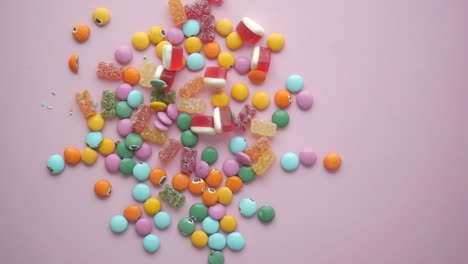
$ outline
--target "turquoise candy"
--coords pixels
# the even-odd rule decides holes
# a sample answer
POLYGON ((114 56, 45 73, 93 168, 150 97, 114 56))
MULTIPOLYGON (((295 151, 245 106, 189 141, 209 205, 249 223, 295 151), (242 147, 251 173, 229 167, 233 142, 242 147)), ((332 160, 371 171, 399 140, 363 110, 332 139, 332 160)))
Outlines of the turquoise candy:
POLYGON ((149 187, 146 184, 140 183, 136 185, 135 186, 132 191, 132 194, 135 200, 140 202, 144 202, 146 200, 151 196, 151 192, 149 187))
POLYGON ((184 236, 189 236, 195 231, 196 227, 195 223, 193 220, 193 219, 185 217, 180 220, 178 224, 178 232, 184 236))
POLYGON ((295 155, 297 154, 290 152, 288 152, 282 155, 280 163, 282 168, 287 172, 291 172, 297 169, 299 166, 300 161, 298 155, 295 155))
POLYGON ((143 247, 147 252, 152 253, 156 252, 160 247, 160 238, 153 234, 149 234, 145 236, 143 240, 143 247))
POLYGON ((238 152, 243 152, 247 147, 247 142, 244 137, 238 136, 236 136, 232 138, 229 143, 229 148, 231 152, 232 153, 234 154, 238 152))
POLYGON ((205 61, 203 56, 199 53, 191 53, 187 58, 187 66, 189 70, 194 71, 198 71, 204 68, 205 64, 205 61))
POLYGON ((200 30, 200 24, 197 20, 193 19, 188 19, 184 24, 182 28, 184 35, 187 37, 195 36, 199 34, 200 30))
POLYGON ((137 108, 139 106, 143 103, 144 96, 143 95, 140 91, 136 90, 132 90, 128 95, 127 98, 127 102, 129 106, 133 108, 137 108))
POLYGON ((245 240, 242 234, 238 232, 233 232, 227 235, 227 247, 232 250, 235 251, 241 251, 245 246, 245 240))
POLYGON ((304 84, 303 78, 299 75, 295 74, 289 76, 286 82, 286 88, 292 93, 296 93, 300 92, 303 88, 304 84))
POLYGON ((128 226, 128 222, 126 218, 124 216, 120 215, 115 215, 117 216, 113 216, 110 221, 110 228, 112 232, 116 233, 120 233, 124 232, 127 228, 128 226))
POLYGON ((256 214, 257 210, 257 206, 256 202, 249 198, 244 198, 240 200, 239 205, 239 210, 241 215, 245 217, 251 217, 256 214))
POLYGON ((215 233, 211 235, 210 234, 208 241, 208 245, 211 249, 218 250, 223 250, 226 246, 226 238, 224 234, 219 233, 215 233))
POLYGON ((164 211, 160 211, 154 216, 153 221, 154 219, 154 224, 158 229, 162 230, 166 229, 170 226, 171 222, 171 218, 170 214, 164 211))
POLYGON ((64 170, 65 166, 65 161, 63 157, 57 154, 53 154, 55 155, 50 156, 48 160, 47 161, 47 168, 50 173, 55 174, 59 174, 64 170))
POLYGON ((86 137, 86 142, 87 146, 94 149, 100 146, 102 142, 103 138, 103 136, 101 132, 89 132, 86 137))
POLYGON ((143 162, 136 164, 133 168, 133 174, 135 178, 139 181, 144 181, 148 179, 151 171, 151 167, 148 163, 144 162, 143 162))
POLYGON ((211 264, 224 264, 224 256, 222 252, 214 250, 212 250, 209 255, 208 258, 208 263, 211 264))
POLYGON ((202 230, 206 232, 208 234, 213 234, 219 231, 220 226, 219 221, 216 220, 208 216, 202 222, 202 230))

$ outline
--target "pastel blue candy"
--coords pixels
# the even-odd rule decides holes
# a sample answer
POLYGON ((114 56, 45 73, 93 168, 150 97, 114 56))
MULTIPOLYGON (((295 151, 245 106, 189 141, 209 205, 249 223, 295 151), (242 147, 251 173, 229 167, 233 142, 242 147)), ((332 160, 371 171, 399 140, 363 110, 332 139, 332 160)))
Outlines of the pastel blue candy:
POLYGON ((136 179, 140 181, 144 181, 148 179, 151 171, 151 167, 148 163, 144 162, 143 162, 136 164, 133 168, 133 174, 136 179))
POLYGON ((188 19, 184 24, 182 29, 186 37, 195 36, 199 34, 200 30, 200 23, 196 20, 192 19, 188 19))
POLYGON ((134 199, 140 202, 144 202, 146 200, 151 196, 151 192, 149 187, 146 184, 140 183, 136 185, 135 185, 132 191, 132 196, 133 194, 134 199))
POLYGON ((240 214, 245 217, 251 217, 256 214, 257 210, 257 206, 256 202, 249 198, 244 198, 239 201, 239 206, 240 214))
POLYGON ((124 232, 127 228, 128 226, 128 222, 126 218, 124 216, 120 215, 116 215, 111 218, 110 225, 111 231, 115 233, 120 233, 124 232))
POLYGON ((191 53, 187 58, 187 67, 192 71, 198 71, 204 68, 205 64, 204 57, 199 53, 191 53))
POLYGON ((234 154, 238 152, 243 152, 247 147, 247 142, 244 137, 238 136, 236 136, 232 138, 229 143, 229 148, 231 152, 232 153, 234 154))
POLYGON ((238 251, 242 250, 245 246, 245 242, 244 238, 241 233, 237 232, 231 232, 227 237, 227 247, 232 250, 234 251, 238 251))
POLYGON ((208 234, 213 234, 219 231, 219 227, 220 227, 219 221, 216 220, 210 217, 206 217, 202 222, 202 230, 206 232, 208 234))
POLYGON ((298 168, 300 161, 298 155, 295 155, 297 154, 290 152, 288 152, 284 154, 283 155, 280 162, 282 169, 288 172, 290 172, 295 170, 298 168))
POLYGON ((59 174, 64 170, 65 166, 65 161, 63 157, 57 154, 53 154, 55 155, 50 156, 48 160, 47 161, 47 169, 53 174, 59 174))
POLYGON ((86 137, 86 141, 85 139, 87 146, 88 146, 93 149, 99 147, 102 142, 103 138, 103 136, 101 132, 89 132, 86 137))
POLYGON ((154 219, 154 224, 158 229, 163 230, 169 227, 171 223, 171 218, 170 214, 164 211, 160 211, 154 216, 153 221, 154 219))
POLYGON ((211 249, 222 250, 226 247, 226 238, 223 234, 219 233, 214 233, 208 237, 208 245, 211 249))
POLYGON ((145 236, 143 240, 143 247, 147 252, 152 253, 156 252, 160 247, 160 241, 159 237, 153 234, 149 234, 145 236))
POLYGON ((303 79, 300 75, 294 74, 292 75, 291 75, 287 78, 286 85, 287 90, 288 90, 292 93, 297 93, 303 89, 304 83, 303 79))
POLYGON ((127 102, 130 107, 135 108, 136 108, 143 103, 144 96, 143 95, 140 91, 136 90, 132 90, 128 95, 127 98, 127 102))

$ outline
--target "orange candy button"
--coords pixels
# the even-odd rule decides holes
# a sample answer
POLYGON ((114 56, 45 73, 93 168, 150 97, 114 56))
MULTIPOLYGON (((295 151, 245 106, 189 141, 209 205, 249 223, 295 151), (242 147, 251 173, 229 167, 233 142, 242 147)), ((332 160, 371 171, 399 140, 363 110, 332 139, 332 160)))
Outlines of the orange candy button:
POLYGON ((106 198, 110 195, 112 188, 112 187, 111 183, 107 180, 99 180, 95 183, 94 188, 94 190, 97 196, 101 198, 106 198))
POLYGON ((149 178, 153 185, 158 187, 162 186, 167 178, 167 174, 165 170, 161 168, 156 168, 151 170, 149 178))
POLYGON ((140 74, 137 68, 133 67, 127 67, 122 74, 123 81, 131 85, 134 85, 138 83, 140 78, 140 74))
POLYGON ((214 169, 211 169, 205 180, 208 185, 213 188, 217 188, 222 182, 223 177, 222 173, 218 170, 214 169))
POLYGON ((141 217, 142 213, 142 212, 141 208, 137 205, 130 205, 124 209, 124 217, 130 222, 135 222, 141 217))
POLYGON ((277 91, 275 95, 275 103, 278 107, 282 109, 286 108, 290 105, 292 100, 291 97, 291 93, 286 89, 281 89, 277 91))
POLYGON ((205 205, 209 207, 215 205, 218 201, 218 195, 216 190, 212 188, 207 188, 209 189, 205 189, 202 194, 202 200, 205 205))
POLYGON ((206 185, 205 181, 201 178, 194 178, 189 184, 188 186, 189 192, 193 194, 194 195, 201 195, 203 191, 206 187, 206 185))
POLYGON ((207 58, 212 59, 213 59, 217 58, 220 52, 220 47, 218 43, 216 42, 209 42, 205 44, 203 48, 203 52, 207 58))
POLYGON ((323 164, 326 169, 332 171, 338 170, 340 166, 342 161, 340 155, 337 153, 333 153, 333 152, 331 153, 327 153, 325 157, 324 156, 323 164))
POLYGON ((182 192, 188 188, 189 182, 190 180, 188 176, 182 173, 178 173, 174 175, 172 179, 172 185, 174 189, 180 192, 182 192))
POLYGON ((81 160, 81 155, 80 150, 74 147, 67 147, 64 151, 64 160, 70 165, 74 165, 78 164, 81 160))
POLYGON ((260 84, 264 82, 266 78, 266 74, 262 71, 258 70, 252 70, 248 72, 248 77, 251 82, 255 84, 260 84))
POLYGON ((232 177, 228 177, 225 183, 226 188, 227 187, 234 193, 238 192, 243 186, 243 181, 237 176, 230 176, 232 177))
POLYGON ((73 27, 72 32, 72 34, 74 38, 76 41, 81 43, 84 42, 89 39, 90 33, 90 28, 85 24, 77 24, 73 27))

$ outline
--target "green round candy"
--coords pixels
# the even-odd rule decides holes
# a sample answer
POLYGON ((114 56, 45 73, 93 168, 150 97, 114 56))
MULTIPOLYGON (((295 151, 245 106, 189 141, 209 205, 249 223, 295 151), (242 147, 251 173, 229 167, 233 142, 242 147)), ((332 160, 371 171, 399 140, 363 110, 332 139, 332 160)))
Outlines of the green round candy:
POLYGON ((121 159, 126 158, 133 158, 134 154, 134 153, 132 150, 128 149, 124 141, 117 143, 116 149, 117 153, 117 154, 121 159))
POLYGON ((130 158, 124 158, 120 161, 119 166, 120 172, 125 175, 132 175, 133 171, 133 167, 134 168, 136 164, 134 160, 130 158))
POLYGON ((200 222, 204 220, 208 215, 208 208, 203 204, 199 203, 195 203, 190 207, 189 212, 190 217, 197 222, 200 222))
POLYGON ((254 180, 256 175, 253 169, 249 166, 243 166, 239 168, 238 176, 244 183, 248 183, 254 180))
POLYGON ((131 133, 127 135, 124 142, 125 142, 125 144, 129 149, 134 151, 140 148, 143 142, 143 141, 140 135, 135 133, 131 133))
POLYGON ((209 255, 208 258, 208 263, 211 264, 224 264, 224 256, 222 252, 220 251, 212 250, 209 255))
POLYGON ((272 122, 276 124, 277 126, 281 128, 287 126, 289 122, 289 113, 283 110, 278 110, 274 112, 272 116, 272 122))
POLYGON ((272 221, 275 217, 275 211, 272 207, 267 205, 268 206, 263 206, 258 210, 257 215, 259 220, 263 223, 268 223, 272 221))
POLYGON ((183 113, 179 114, 176 120, 176 124, 179 129, 183 132, 183 131, 190 130, 192 118, 191 115, 190 115, 186 113, 183 113))
POLYGON ((127 101, 119 101, 116 105, 116 115, 120 118, 127 118, 131 116, 133 109, 128 105, 127 101))
POLYGON ((218 158, 218 153, 216 149, 212 147, 208 147, 204 149, 201 155, 201 159, 211 165, 212 164, 216 162, 218 158))
POLYGON ((186 147, 194 147, 198 142, 198 135, 194 133, 191 130, 187 130, 183 132, 181 136, 181 143, 186 147))
POLYGON ((180 220, 178 224, 178 229, 180 233, 184 236, 189 236, 195 231, 196 227, 195 222, 190 218, 185 217, 180 220))

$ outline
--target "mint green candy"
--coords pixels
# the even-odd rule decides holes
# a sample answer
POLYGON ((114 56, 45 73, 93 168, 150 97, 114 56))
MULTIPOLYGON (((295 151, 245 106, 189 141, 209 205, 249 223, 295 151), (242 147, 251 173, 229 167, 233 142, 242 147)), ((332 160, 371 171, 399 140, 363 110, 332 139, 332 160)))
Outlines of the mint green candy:
POLYGON ((211 264, 224 264, 224 256, 222 252, 220 251, 212 250, 209 255, 208 258, 208 263, 211 264))
POLYGON ((185 217, 180 220, 178 224, 178 231, 184 236, 189 236, 195 231, 196 227, 195 222, 190 218, 185 217))
POLYGON ((119 166, 120 172, 125 175, 132 175, 133 171, 134 166, 135 168, 136 163, 130 158, 124 158, 120 161, 119 166))
POLYGON ((181 136, 181 143, 186 147, 194 147, 198 142, 198 135, 197 135, 190 130, 187 130, 183 132, 181 136))
POLYGON ((126 101, 121 101, 116 104, 116 113, 118 117, 122 119, 123 118, 127 118, 131 116, 133 110, 128 104, 126 101))
POLYGON ((186 113, 183 113, 179 114, 176 120, 176 124, 179 129, 183 132, 183 131, 190 130, 192 119, 191 115, 190 115, 186 113))
POLYGON ((258 219, 263 223, 268 223, 272 221, 275 217, 275 211, 272 207, 267 205, 268 206, 263 206, 258 210, 257 215, 258 219))
POLYGON ((289 113, 283 110, 278 110, 274 112, 272 116, 272 122, 276 124, 278 126, 276 127, 282 128, 287 126, 289 122, 289 113))
POLYGON ((129 149, 134 151, 140 148, 143 142, 143 140, 139 134, 133 133, 129 133, 125 138, 125 144, 129 149))
POLYGON ((218 153, 216 149, 212 147, 208 147, 204 149, 201 155, 201 159, 211 165, 212 164, 216 162, 218 158, 218 153))
POLYGON ((189 212, 190 217, 197 222, 200 222, 204 220, 208 215, 208 208, 203 204, 199 203, 195 203, 190 207, 189 212))
POLYGON ((253 169, 249 166, 243 166, 239 168, 238 176, 244 183, 248 183, 254 180, 256 175, 253 169))
POLYGON ((117 154, 121 159, 126 158, 133 158, 134 154, 134 151, 130 150, 126 145, 124 141, 117 143, 116 150, 117 154))

